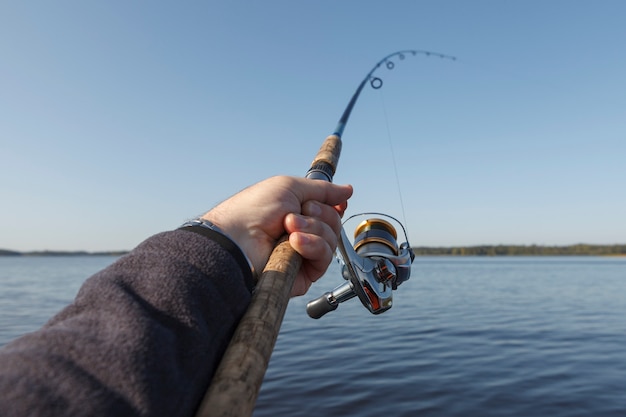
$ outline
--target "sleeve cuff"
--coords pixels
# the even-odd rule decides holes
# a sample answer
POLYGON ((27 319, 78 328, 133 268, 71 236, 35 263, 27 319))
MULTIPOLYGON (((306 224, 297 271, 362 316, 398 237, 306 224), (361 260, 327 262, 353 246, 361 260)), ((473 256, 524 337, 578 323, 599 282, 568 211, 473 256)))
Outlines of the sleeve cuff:
POLYGON ((230 253, 240 267, 244 276, 244 280, 247 288, 252 293, 256 285, 256 281, 249 262, 246 256, 237 244, 224 234, 212 229, 199 225, 186 225, 178 229, 202 235, 217 243, 230 253))

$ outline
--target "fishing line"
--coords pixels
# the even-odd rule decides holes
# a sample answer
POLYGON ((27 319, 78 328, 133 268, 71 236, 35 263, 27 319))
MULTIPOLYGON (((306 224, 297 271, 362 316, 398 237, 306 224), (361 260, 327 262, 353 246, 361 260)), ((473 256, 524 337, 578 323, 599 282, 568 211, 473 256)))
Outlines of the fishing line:
POLYGON ((404 224, 407 224, 407 219, 401 190, 401 186, 398 171, 392 140, 390 126, 383 94, 380 88, 379 90, 379 95, 380 99, 386 126, 388 140, 395 177, 397 189, 398 194, 400 202, 403 221, 404 224))

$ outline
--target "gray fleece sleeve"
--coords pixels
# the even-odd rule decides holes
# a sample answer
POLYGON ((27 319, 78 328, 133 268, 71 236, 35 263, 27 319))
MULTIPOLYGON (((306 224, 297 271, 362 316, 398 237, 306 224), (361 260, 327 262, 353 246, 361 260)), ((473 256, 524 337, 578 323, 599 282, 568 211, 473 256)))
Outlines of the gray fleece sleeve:
POLYGON ((230 253, 217 243, 199 234, 178 230, 157 235, 146 240, 130 253, 87 280, 83 285, 74 302, 54 317, 41 329, 7 344, 0 352, 0 415, 8 416, 192 416, 239 321, 249 303, 251 295, 245 284, 243 271, 230 253))

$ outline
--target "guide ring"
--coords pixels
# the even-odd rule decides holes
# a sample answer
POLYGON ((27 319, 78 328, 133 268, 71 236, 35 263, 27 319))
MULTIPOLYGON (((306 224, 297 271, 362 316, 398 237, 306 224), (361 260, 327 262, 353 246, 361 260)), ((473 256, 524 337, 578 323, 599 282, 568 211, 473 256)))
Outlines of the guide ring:
POLYGON ((372 88, 377 89, 381 88, 383 84, 383 80, 377 77, 373 77, 370 81, 370 84, 372 88))

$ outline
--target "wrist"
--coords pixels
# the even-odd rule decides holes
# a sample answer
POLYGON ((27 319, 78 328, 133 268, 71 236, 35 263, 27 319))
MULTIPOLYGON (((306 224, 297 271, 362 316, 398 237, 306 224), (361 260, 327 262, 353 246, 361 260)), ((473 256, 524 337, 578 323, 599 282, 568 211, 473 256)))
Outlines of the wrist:
POLYGON ((264 269, 271 251, 272 243, 264 232, 261 226, 250 221, 249 217, 237 215, 221 204, 206 213, 200 217, 215 225, 234 241, 243 252, 251 264, 254 271, 260 276, 264 269))
MULTIPOLYGON (((203 217, 199 217, 188 221, 181 225, 180 229, 194 231, 204 235, 210 238, 220 236, 226 239, 234 245, 244 260, 249 269, 254 280, 256 281, 257 277, 254 265, 244 250, 236 239, 231 234, 227 232, 210 220, 203 217)), ((224 239, 213 239, 221 241, 217 243, 222 243, 224 239)))

